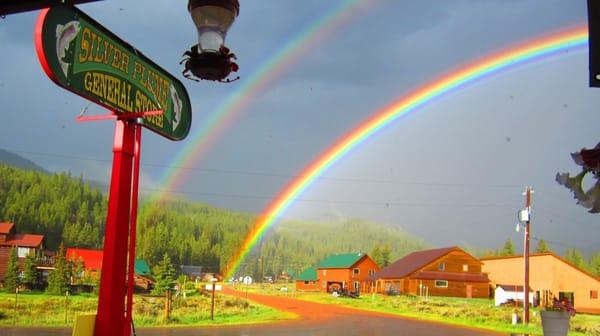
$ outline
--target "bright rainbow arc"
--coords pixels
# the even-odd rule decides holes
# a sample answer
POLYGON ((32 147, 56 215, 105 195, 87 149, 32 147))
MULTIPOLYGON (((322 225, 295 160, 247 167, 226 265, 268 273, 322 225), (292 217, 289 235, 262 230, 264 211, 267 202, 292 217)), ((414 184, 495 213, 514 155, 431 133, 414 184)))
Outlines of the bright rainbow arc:
POLYGON ((566 50, 580 48, 587 45, 588 37, 587 26, 582 26, 537 39, 496 53, 483 58, 433 81, 404 96, 379 110, 375 114, 353 129, 348 132, 321 154, 311 163, 275 197, 255 223, 246 237, 241 247, 236 252, 225 270, 227 279, 235 274, 241 264, 256 244, 273 224, 306 189, 320 176, 330 168, 341 158, 378 131, 401 117, 450 92, 460 88, 475 81, 522 64, 545 57, 551 56, 566 50))
POLYGON ((183 183, 189 169, 185 168, 198 160, 211 146, 215 140, 257 96, 309 51, 328 35, 333 33, 352 18, 354 14, 361 11, 370 5, 371 1, 350 0, 343 1, 303 29, 278 50, 243 82, 235 92, 229 95, 226 99, 203 125, 191 135, 191 139, 175 157, 169 166, 175 168, 166 170, 158 184, 158 191, 150 198, 151 202, 160 201, 173 190, 179 188, 183 183))

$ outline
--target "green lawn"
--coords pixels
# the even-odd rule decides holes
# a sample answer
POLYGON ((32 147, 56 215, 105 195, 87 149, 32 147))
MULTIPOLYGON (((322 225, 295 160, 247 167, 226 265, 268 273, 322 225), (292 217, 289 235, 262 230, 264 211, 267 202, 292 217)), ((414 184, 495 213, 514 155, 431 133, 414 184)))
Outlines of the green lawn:
MULTIPOLYGON (((210 296, 206 294, 189 295, 186 300, 181 297, 174 299, 170 320, 165 319, 164 303, 165 299, 161 297, 134 296, 134 322, 136 327, 183 326, 206 325, 229 325, 263 323, 297 318, 294 314, 284 313, 271 308, 256 304, 237 298, 218 294, 215 299, 215 321, 210 321, 210 296)), ((73 325, 75 316, 82 314, 95 314, 97 305, 97 297, 92 295, 74 295, 67 298, 42 294, 23 293, 18 295, 16 308, 15 309, 15 294, 0 293, 0 326, 45 327, 69 327, 73 325)))
MULTIPOLYGON (((288 285, 289 293, 283 293, 278 290, 285 285, 258 285, 248 288, 249 292, 273 295, 289 295, 304 300, 323 303, 341 305, 354 308, 394 314, 413 318, 487 329, 509 333, 520 333, 534 335, 542 335, 541 322, 538 309, 533 309, 530 318, 530 327, 522 325, 512 326, 511 320, 514 307, 495 307, 493 301, 488 299, 474 299, 430 297, 428 301, 413 296, 394 296, 366 294, 357 299, 334 297, 328 294, 296 292, 293 285, 288 285)), ((571 319, 571 325, 569 335, 600 335, 600 316, 596 315, 578 314, 571 319)), ((522 316, 522 308, 519 308, 519 316, 522 316)), ((246 287, 239 287, 241 291, 246 287)))

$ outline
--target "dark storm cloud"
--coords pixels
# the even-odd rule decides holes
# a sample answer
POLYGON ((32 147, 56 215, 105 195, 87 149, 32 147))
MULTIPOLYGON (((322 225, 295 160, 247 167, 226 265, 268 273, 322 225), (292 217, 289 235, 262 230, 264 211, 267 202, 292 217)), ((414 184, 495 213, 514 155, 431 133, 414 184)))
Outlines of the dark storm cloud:
MULTIPOLYGON (((552 179, 556 171, 570 171, 574 168, 567 153, 598 142, 595 114, 598 98, 585 87, 585 52, 511 72, 456 93, 383 130, 331 169, 326 176, 349 178, 347 183, 320 180, 300 198, 325 200, 321 202, 298 202, 285 216, 300 218, 317 218, 335 209, 336 215, 377 220, 403 227, 435 244, 463 243, 490 247, 514 236, 514 214, 523 201, 519 193, 526 183, 539 189, 534 202, 538 224, 536 235, 559 241, 564 234, 569 244, 599 244, 589 218, 552 179), (474 185, 480 187, 434 187, 426 182, 474 185), (407 181, 415 184, 353 182, 353 180, 407 181), (571 234, 565 222, 574 223, 580 230, 571 234), (468 207, 490 203, 493 207, 468 207), (510 185, 506 188, 495 188, 488 185, 510 185), (564 125, 574 125, 576 133, 564 125)), ((585 21, 585 3, 569 0, 375 1, 318 43, 264 89, 252 96, 248 106, 226 127, 202 158, 190 164, 182 191, 191 192, 187 197, 236 210, 258 212, 306 165, 333 142, 382 107, 416 87, 461 64, 526 39, 585 21)), ((196 41, 195 29, 182 1, 99 1, 80 8, 184 81, 194 109, 192 132, 200 128, 255 70, 338 2, 243 0, 240 15, 229 32, 227 43, 239 58, 241 81, 228 84, 187 81, 181 75, 180 54, 196 41)), ((43 74, 34 53, 32 38, 35 13, 0 19, 0 43, 3 49, 0 71, 0 98, 3 121, 0 125, 0 147, 33 152, 67 154, 93 161, 49 155, 26 156, 53 169, 105 180, 110 166, 113 125, 109 122, 77 124, 72 119, 89 103, 55 86, 43 74)), ((156 165, 143 166, 143 187, 154 187, 176 154, 191 143, 191 138, 175 144, 145 131, 142 160, 156 165)), ((107 112, 91 106, 88 114, 102 114, 107 112)))

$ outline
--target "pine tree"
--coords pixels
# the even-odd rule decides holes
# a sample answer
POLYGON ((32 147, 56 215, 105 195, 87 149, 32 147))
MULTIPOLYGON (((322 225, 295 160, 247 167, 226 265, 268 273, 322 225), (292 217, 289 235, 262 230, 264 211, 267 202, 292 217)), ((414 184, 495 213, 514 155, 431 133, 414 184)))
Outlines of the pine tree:
POLYGON ((565 259, 577 267, 584 270, 588 270, 588 266, 580 250, 573 248, 568 248, 565 252, 565 259))
POLYGON ((390 263, 390 254, 391 252, 390 247, 386 245, 382 250, 381 253, 382 267, 385 267, 389 265, 390 263))
POLYGON ((600 252, 594 252, 590 257, 590 261, 589 263, 591 272, 597 276, 600 276, 600 252))
POLYGON ((36 266, 37 262, 36 261, 35 253, 29 253, 26 258, 24 266, 24 270, 23 283, 30 289, 35 288, 38 284, 38 274, 36 266))
POLYGON ((383 264, 381 256, 381 250, 378 245, 374 247, 370 255, 372 258, 380 268, 383 267, 383 264))
POLYGON ((504 245, 504 246, 501 252, 501 255, 506 256, 510 256, 515 255, 515 253, 514 246, 511 239, 509 238, 508 238, 504 245))
POLYGON ((17 254, 16 248, 13 246, 9 252, 9 256, 6 273, 4 281, 4 286, 7 292, 14 293, 17 288, 18 288, 20 284, 18 263, 17 254))
POLYGON ((167 290, 171 289, 175 281, 175 270, 167 253, 165 253, 162 260, 154 267, 153 272, 156 282, 154 288, 151 293, 154 295, 163 295, 167 290))
POLYGON ((80 258, 75 261, 74 260, 73 277, 78 285, 84 283, 85 275, 85 271, 83 259, 82 257, 78 257, 80 258))
POLYGON ((48 286, 46 290, 49 293, 55 295, 63 295, 69 287, 69 276, 70 276, 67 262, 65 258, 65 253, 63 244, 61 243, 58 251, 55 257, 54 269, 48 277, 48 286))
POLYGON ((540 239, 537 244, 536 249, 535 251, 538 253, 546 253, 551 252, 551 251, 546 242, 542 239, 540 239))

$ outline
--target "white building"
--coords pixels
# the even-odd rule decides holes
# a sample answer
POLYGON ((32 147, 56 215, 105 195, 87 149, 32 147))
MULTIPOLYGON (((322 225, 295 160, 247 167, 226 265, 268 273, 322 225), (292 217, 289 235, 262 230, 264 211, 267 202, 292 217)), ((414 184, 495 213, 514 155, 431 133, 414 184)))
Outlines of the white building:
MULTIPOLYGON (((524 299, 523 286, 521 285, 502 285, 500 284, 496 286, 495 293, 495 306, 498 306, 511 300, 518 302, 524 302, 523 297, 524 299)), ((529 297, 529 301, 533 306, 534 294, 530 287, 529 297)))

